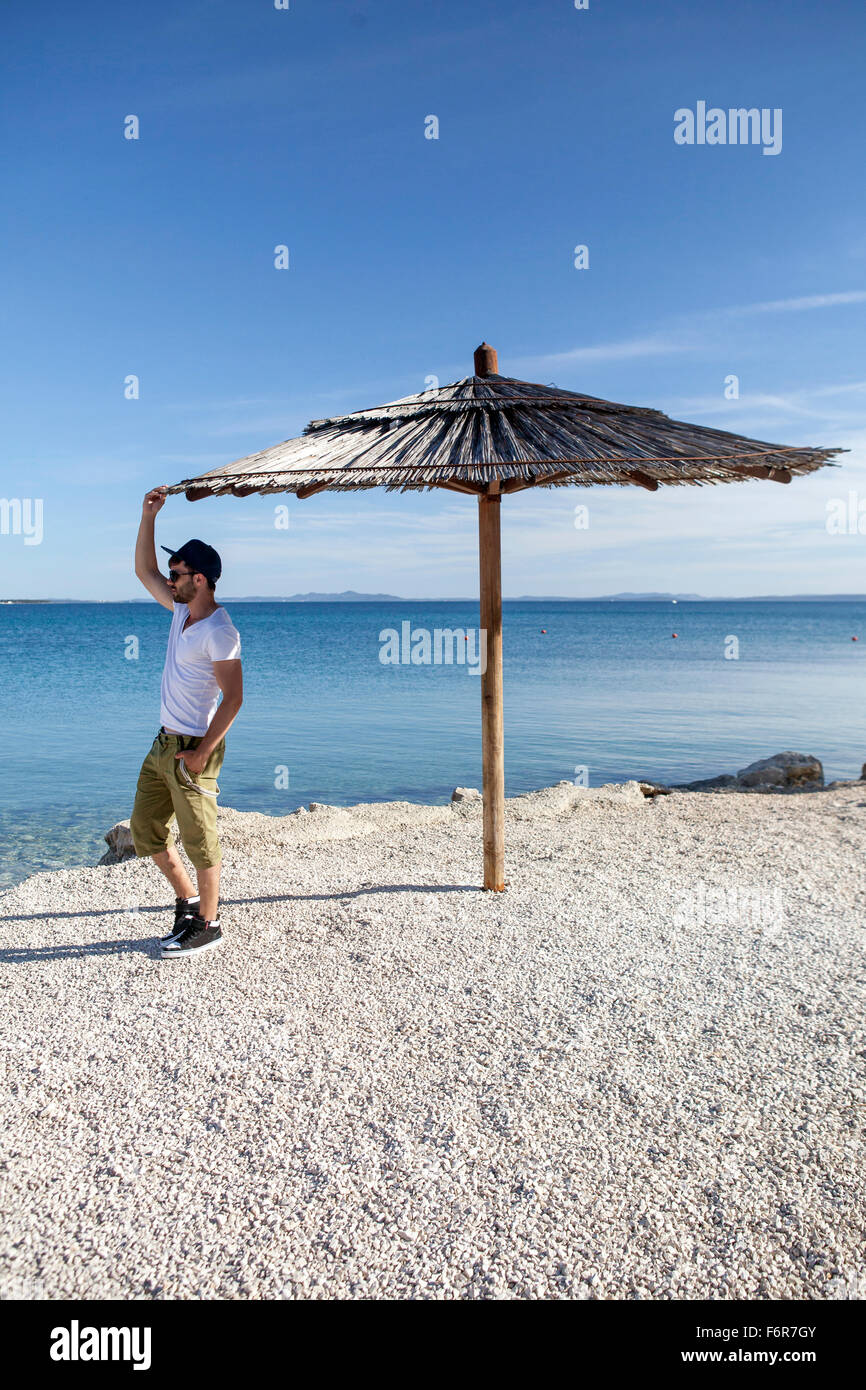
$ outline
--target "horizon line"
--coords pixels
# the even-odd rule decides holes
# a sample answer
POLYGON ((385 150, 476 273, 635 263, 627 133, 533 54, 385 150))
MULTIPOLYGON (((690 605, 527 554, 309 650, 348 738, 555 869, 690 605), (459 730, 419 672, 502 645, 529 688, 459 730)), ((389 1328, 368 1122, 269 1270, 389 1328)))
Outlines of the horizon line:
MULTIPOLYGON (((790 600, 813 601, 829 600, 858 602, 866 601, 866 593, 809 593, 730 595, 710 595, 624 591, 618 594, 584 595, 530 595, 502 596, 502 602, 674 602, 681 603, 779 601, 790 600)), ((217 601, 227 603, 249 602, 314 603, 346 604, 396 602, 405 603, 478 603, 478 595, 455 597, 428 596, 368 595, 357 593, 357 597, 345 598, 340 595, 323 594, 322 598, 310 599, 303 595, 231 595, 217 601)), ((122 605, 139 604, 159 606, 153 598, 104 599, 84 598, 16 598, 2 597, 0 605, 86 603, 105 605, 122 605)))

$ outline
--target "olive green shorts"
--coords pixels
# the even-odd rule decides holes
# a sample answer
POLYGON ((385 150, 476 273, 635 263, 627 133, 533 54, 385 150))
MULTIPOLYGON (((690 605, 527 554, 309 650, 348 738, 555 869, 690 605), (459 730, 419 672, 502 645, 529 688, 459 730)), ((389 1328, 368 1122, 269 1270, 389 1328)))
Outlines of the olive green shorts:
POLYGON ((225 754, 225 739, 221 740, 213 750, 201 774, 190 774, 175 756, 180 750, 196 748, 201 741, 200 737, 169 734, 161 730, 156 736, 140 770, 130 828, 137 856, 151 856, 164 850, 174 842, 169 832, 169 823, 175 816, 181 841, 192 864, 197 868, 215 867, 222 860, 217 833, 217 779, 225 754))

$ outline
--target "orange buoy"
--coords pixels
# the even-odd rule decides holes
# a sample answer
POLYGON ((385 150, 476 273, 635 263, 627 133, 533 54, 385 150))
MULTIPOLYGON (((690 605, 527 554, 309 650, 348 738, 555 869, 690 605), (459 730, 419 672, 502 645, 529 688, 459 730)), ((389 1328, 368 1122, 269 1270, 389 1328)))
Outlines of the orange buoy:
POLYGON ((677 638, 678 636, 679 635, 675 632, 671 634, 673 638, 677 638))
POLYGON ((541 629, 541 634, 546 634, 547 632, 547 630, 545 629, 541 629))
POLYGON ((856 643, 859 639, 858 636, 852 636, 851 640, 856 643))

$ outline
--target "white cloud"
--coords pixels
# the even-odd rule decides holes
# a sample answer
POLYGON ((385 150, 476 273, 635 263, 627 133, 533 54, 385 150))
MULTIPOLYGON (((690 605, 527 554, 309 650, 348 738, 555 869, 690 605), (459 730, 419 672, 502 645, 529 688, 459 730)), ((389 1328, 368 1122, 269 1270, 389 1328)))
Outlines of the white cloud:
POLYGON ((736 306, 719 312, 729 315, 741 316, 765 313, 800 311, 866 302, 866 290, 852 291, 808 296, 797 298, 760 302, 749 305, 736 306))
POLYGON ((657 333, 594 346, 585 346, 557 353, 517 358, 510 363, 515 370, 538 370, 587 363, 624 360, 669 355, 692 351, 697 347, 694 337, 684 332, 678 333, 657 333))
POLYGON ((773 313, 836 307, 866 302, 866 289, 770 301, 699 312, 684 317, 678 327, 591 346, 583 346, 556 353, 515 358, 513 362, 514 370, 529 370, 554 369, 579 364, 622 361, 695 352, 712 346, 700 331, 698 326, 717 320, 773 313))

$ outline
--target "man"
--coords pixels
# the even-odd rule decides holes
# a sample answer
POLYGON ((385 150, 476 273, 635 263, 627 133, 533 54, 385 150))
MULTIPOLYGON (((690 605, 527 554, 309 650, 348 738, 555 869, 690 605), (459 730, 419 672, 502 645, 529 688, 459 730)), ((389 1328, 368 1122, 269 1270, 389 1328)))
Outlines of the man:
POLYGON ((135 574, 160 605, 173 611, 161 691, 162 725, 140 770, 130 827, 137 856, 151 856, 176 893, 174 927, 161 941, 163 959, 185 959, 217 947, 222 939, 218 909, 221 854, 217 834, 217 780, 225 752, 225 736, 241 706, 243 698, 239 635, 225 610, 214 601, 215 584, 221 573, 221 559, 214 548, 195 538, 174 551, 163 545, 170 555, 168 581, 159 571, 154 542, 154 520, 165 501, 166 487, 157 487, 145 495, 135 553, 135 574), (174 814, 185 851, 196 870, 197 894, 167 829, 174 814))

